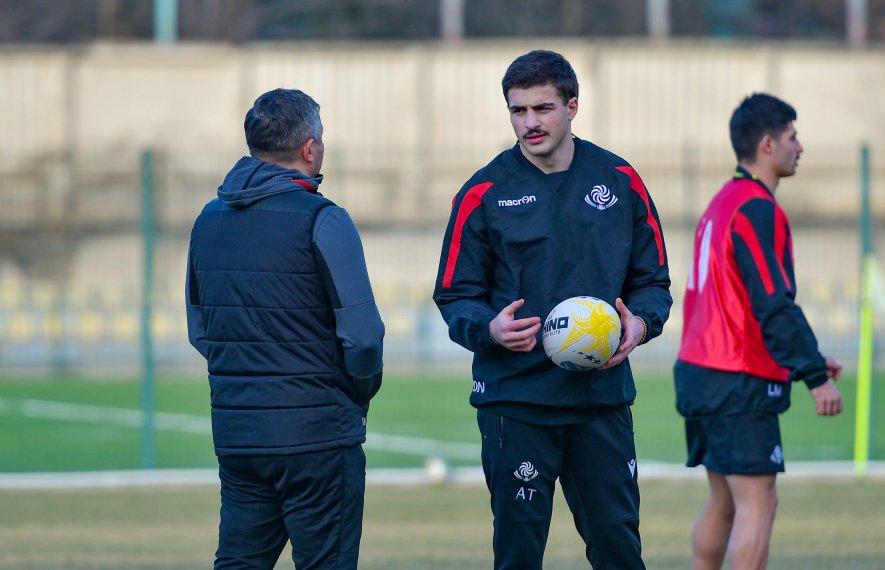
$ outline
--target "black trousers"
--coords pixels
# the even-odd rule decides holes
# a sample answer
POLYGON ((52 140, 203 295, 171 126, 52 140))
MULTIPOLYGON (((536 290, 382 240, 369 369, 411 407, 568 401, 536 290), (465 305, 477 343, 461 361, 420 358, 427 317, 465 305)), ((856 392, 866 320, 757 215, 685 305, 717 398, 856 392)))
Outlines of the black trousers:
POLYGON ((221 487, 221 505, 218 549, 214 569, 273 569, 287 541, 291 541, 293 560, 298 570, 356 570, 361 535, 365 486, 365 457, 360 445, 332 450, 280 456, 218 456, 221 487))
POLYGON ((639 532, 639 495, 631 413, 629 407, 625 406, 601 411, 588 422, 558 426, 548 426, 527 423, 504 417, 488 409, 478 409, 478 423, 482 438, 482 462, 494 517, 494 569, 499 570, 541 570, 551 520, 556 479, 559 480, 579 533, 586 544, 586 557, 595 570, 615 570, 644 569, 639 532))

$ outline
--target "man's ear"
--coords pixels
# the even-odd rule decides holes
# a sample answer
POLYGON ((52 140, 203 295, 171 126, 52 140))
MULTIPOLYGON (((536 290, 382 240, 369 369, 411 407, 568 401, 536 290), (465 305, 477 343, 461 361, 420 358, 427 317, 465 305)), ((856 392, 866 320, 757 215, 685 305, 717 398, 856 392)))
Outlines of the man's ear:
POLYGON ((308 164, 312 164, 316 160, 317 156, 314 152, 314 146, 315 139, 310 138, 301 147, 299 152, 301 160, 308 164))
POLYGON ((762 138, 757 146, 757 157, 771 155, 774 149, 775 143, 775 139, 769 134, 765 134, 762 138))

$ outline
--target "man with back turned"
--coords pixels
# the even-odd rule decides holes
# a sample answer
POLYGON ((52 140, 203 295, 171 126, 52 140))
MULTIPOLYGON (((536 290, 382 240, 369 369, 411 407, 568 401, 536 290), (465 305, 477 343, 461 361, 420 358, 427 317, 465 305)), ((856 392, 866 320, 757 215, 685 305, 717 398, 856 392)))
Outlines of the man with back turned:
POLYGON ((286 543, 291 540, 293 560, 298 570, 351 570, 357 567, 365 486, 365 458, 361 445, 365 440, 368 407, 381 384, 383 327, 370 286, 360 238, 349 214, 318 192, 324 149, 318 104, 301 90, 276 89, 259 97, 245 117, 245 134, 251 156, 242 158, 227 175, 215 199, 206 205, 193 226, 188 259, 186 293, 189 340, 207 360, 212 410, 212 429, 221 485, 221 516, 215 568, 273 568, 286 543))

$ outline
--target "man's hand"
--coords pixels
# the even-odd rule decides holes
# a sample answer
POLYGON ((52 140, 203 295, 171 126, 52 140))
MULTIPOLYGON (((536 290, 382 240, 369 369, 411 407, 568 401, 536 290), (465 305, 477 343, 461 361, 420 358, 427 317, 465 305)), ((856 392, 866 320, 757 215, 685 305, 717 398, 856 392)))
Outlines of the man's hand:
POLYGON ((826 356, 825 359, 826 360, 827 376, 833 380, 833 381, 837 381, 839 379, 843 367, 838 363, 830 356, 826 356))
POLYGON ((832 379, 810 391, 816 403, 816 411, 817 415, 834 416, 842 412, 843 408, 842 398, 832 379))
POLYGON ((632 314, 620 298, 616 298, 615 306, 619 313, 623 330, 623 335, 616 353, 602 366, 597 369, 602 370, 613 367, 625 360, 631 351, 642 341, 643 337, 646 333, 646 329, 641 320, 632 314))
POLYGON ((536 334, 541 326, 541 318, 536 316, 520 319, 514 319, 516 311, 525 304, 524 299, 518 299, 503 309, 489 324, 489 332, 492 339, 498 344, 512 351, 521 352, 531 352, 537 343, 536 334))
POLYGON ((840 393, 834 383, 841 376, 842 366, 830 356, 825 356, 827 375, 830 379, 826 383, 811 390, 811 394, 816 403, 816 412, 818 415, 831 416, 837 415, 842 412, 843 408, 842 398, 840 393))

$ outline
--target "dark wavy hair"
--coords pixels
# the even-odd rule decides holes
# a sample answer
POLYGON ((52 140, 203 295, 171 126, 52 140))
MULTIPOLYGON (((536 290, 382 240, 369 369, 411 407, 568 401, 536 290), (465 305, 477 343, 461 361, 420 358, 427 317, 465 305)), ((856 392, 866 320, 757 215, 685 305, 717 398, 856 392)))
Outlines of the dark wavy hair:
POLYGON ((766 134, 776 138, 788 127, 789 123, 796 120, 797 114, 792 106, 774 96, 763 93, 755 93, 745 98, 735 110, 730 120, 729 126, 731 143, 738 160, 754 160, 759 143, 766 134))
POLYGON ((574 70, 566 59, 558 53, 545 50, 535 50, 521 56, 514 60, 507 69, 502 80, 503 93, 506 101, 511 88, 528 88, 541 85, 552 84, 556 89, 565 104, 572 98, 578 96, 578 83, 574 70))
POLYGON ((252 108, 247 112, 244 123, 246 141, 252 156, 285 155, 297 151, 308 139, 321 139, 322 127, 319 112, 320 107, 313 98, 299 90, 278 88, 263 94, 255 101, 252 108))

